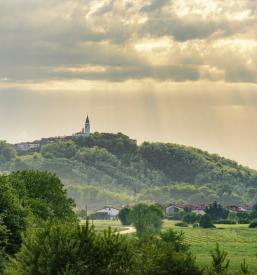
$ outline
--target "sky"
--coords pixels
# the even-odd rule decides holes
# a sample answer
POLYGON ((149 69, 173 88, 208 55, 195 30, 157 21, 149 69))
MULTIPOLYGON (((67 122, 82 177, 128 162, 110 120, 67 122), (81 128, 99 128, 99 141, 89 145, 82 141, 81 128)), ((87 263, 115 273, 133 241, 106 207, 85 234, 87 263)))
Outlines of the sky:
POLYGON ((68 135, 81 130, 87 113, 90 117, 92 131, 105 132, 122 132, 135 139, 140 143, 146 140, 176 143, 197 147, 235 160, 243 164, 257 169, 257 0, 78 0, 9 0, 0 2, 0 140, 6 140, 11 143, 34 140, 43 137, 68 135))

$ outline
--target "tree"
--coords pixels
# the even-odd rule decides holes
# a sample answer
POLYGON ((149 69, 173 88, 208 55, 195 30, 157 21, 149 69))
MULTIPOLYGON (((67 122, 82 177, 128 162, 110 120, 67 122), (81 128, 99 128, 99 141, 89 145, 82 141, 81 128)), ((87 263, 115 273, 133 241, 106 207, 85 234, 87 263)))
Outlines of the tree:
POLYGON ((189 248, 189 245, 185 243, 184 239, 185 233, 181 231, 179 232, 175 231, 171 229, 169 229, 162 232, 161 231, 160 236, 161 240, 169 244, 173 247, 176 252, 187 252, 189 248))
POLYGON ((41 150, 42 155, 47 158, 54 158, 52 157, 61 158, 70 158, 74 157, 77 151, 77 147, 74 142, 70 141, 66 142, 60 142, 48 144, 43 146, 41 150))
POLYGON ((211 228, 215 227, 212 222, 211 217, 207 214, 205 214, 201 216, 199 223, 200 227, 207 228, 211 228))
POLYGON ((118 217, 120 221, 122 224, 123 225, 131 225, 131 221, 130 216, 131 209, 127 207, 122 208, 119 212, 118 217))
POLYGON ((11 161, 12 160, 14 160, 16 156, 16 152, 13 146, 9 144, 8 144, 4 141, 0 141, 0 164, 4 164, 11 161))
POLYGON ((215 274, 220 274, 220 275, 224 274, 225 275, 228 269, 230 261, 226 259, 228 258, 227 257, 228 253, 224 251, 221 251, 219 247, 219 245, 217 242, 215 250, 211 253, 212 261, 212 272, 215 272, 215 274))
POLYGON ((183 222, 190 224, 192 224, 199 221, 200 219, 200 215, 198 215, 195 213, 189 213, 191 212, 187 213, 183 216, 183 222))
POLYGON ((2 274, 5 264, 7 257, 6 249, 8 244, 8 231, 6 225, 3 224, 2 218, 0 218, 0 274, 2 274))
POLYGON ((16 253, 20 246, 21 242, 21 233, 25 230, 26 226, 26 218, 29 212, 21 205, 19 200, 16 194, 16 191, 11 185, 8 181, 8 176, 0 176, 0 251, 8 254, 12 254, 16 253))
POLYGON ((132 224, 136 227, 138 237, 141 237, 156 234, 160 232, 162 224, 163 213, 161 208, 159 206, 155 205, 150 205, 150 206, 140 203, 142 204, 138 204, 132 208, 130 218, 131 216, 131 220, 132 224))
POLYGON ((36 230, 32 230, 26 234, 20 251, 11 262, 6 273, 12 275, 25 274, 47 274, 51 275, 60 274, 85 274, 114 275, 131 274, 134 267, 134 254, 131 246, 128 240, 124 237, 109 230, 104 232, 104 234, 98 233, 87 222, 85 226, 79 226, 75 224, 69 224, 49 223, 43 228, 36 230))
POLYGON ((106 149, 107 151, 121 159, 126 160, 133 159, 137 153, 137 146, 136 141, 131 139, 127 136, 121 133, 114 134, 110 133, 99 133, 97 132, 92 134, 86 139, 79 138, 75 137, 74 142, 80 146, 92 148, 90 147, 98 147, 106 149))
POLYGON ((224 208, 219 204, 215 201, 214 203, 209 205, 210 206, 206 208, 205 211, 211 218, 212 220, 216 221, 220 219, 226 219, 228 216, 229 212, 228 210, 224 208))
POLYGON ((253 219, 255 220, 252 220, 249 226, 249 228, 257 228, 257 219, 253 219))
POLYGON ((25 207, 29 208, 33 215, 40 219, 45 220, 52 218, 62 220, 75 220, 75 215, 73 211, 74 203, 72 199, 68 198, 65 190, 63 185, 60 180, 57 176, 48 172, 35 171, 31 170, 25 170, 12 173, 6 178, 15 190, 19 197, 25 207))
POLYGON ((257 202, 253 205, 252 210, 255 210, 256 212, 257 208, 257 202))
POLYGON ((157 275, 161 274, 166 275, 178 275, 176 274, 189 275, 193 274, 196 275, 202 275, 203 273, 197 266, 194 258, 188 251, 189 246, 184 243, 184 238, 182 233, 175 232, 171 230, 162 232, 160 236, 153 236, 146 238, 140 238, 137 244, 138 248, 137 248, 139 256, 135 274, 146 275, 157 275))

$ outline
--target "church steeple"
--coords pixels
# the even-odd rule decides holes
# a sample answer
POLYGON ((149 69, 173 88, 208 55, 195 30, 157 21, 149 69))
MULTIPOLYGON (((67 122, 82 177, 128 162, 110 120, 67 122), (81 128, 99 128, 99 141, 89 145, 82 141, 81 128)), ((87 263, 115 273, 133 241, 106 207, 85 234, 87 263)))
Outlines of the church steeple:
POLYGON ((87 137, 90 135, 90 123, 88 115, 87 114, 85 125, 84 132, 84 136, 87 137))

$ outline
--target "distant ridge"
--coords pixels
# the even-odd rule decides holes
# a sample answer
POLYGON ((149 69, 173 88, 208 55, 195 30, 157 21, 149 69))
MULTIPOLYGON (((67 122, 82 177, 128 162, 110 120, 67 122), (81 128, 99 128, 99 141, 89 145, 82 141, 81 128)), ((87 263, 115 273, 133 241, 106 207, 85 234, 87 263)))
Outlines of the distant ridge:
POLYGON ((128 203, 139 200, 166 203, 170 201, 179 201, 191 203, 219 201, 228 204, 253 203, 257 198, 257 172, 241 165, 236 162, 196 148, 169 143, 153 143, 145 142, 138 146, 136 141, 121 133, 116 134, 95 132, 85 139, 80 136, 72 136, 45 144, 29 152, 23 152, 17 157, 12 157, 8 162, 0 161, 1 171, 23 169, 49 170, 60 176, 67 186, 70 194, 80 204, 85 204, 85 200, 92 204, 98 204, 97 196, 101 197, 102 204, 111 204, 128 203))

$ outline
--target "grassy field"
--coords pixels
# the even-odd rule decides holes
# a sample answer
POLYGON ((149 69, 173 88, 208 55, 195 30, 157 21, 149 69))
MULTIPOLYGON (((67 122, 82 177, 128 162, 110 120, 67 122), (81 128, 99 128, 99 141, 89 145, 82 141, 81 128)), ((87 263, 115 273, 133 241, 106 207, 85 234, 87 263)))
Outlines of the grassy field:
MULTIPOLYGON (((183 228, 175 227, 176 221, 164 221, 163 228, 164 230, 170 228, 176 230, 185 232, 185 241, 190 244, 190 248, 192 252, 196 257, 197 262, 202 266, 209 266, 211 259, 210 253, 215 247, 216 243, 220 244, 221 249, 227 251, 230 262, 230 271, 239 271, 241 261, 245 258, 250 270, 256 274, 257 274, 257 229, 248 229, 248 225, 216 225, 217 229, 206 229, 187 227, 189 228, 183 228)), ((118 230, 123 230, 126 228, 121 225, 119 221, 94 221, 93 223, 96 229, 100 231, 106 229, 110 226, 118 230)))
POLYGON ((216 225, 217 229, 206 229, 187 227, 189 228, 179 228, 174 226, 176 222, 172 221, 165 221, 163 227, 164 229, 171 228, 185 232, 185 239, 191 246, 190 248, 192 252, 196 257, 197 262, 202 266, 208 266, 211 260, 210 252, 215 248, 216 243, 220 243, 220 248, 228 252, 228 256, 230 260, 230 271, 238 271, 240 267, 240 264, 244 258, 245 258, 250 270, 256 274, 257 274, 257 229, 249 229, 247 225, 216 225))

